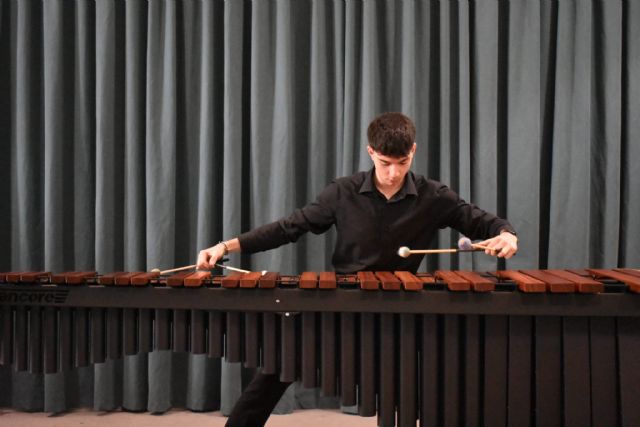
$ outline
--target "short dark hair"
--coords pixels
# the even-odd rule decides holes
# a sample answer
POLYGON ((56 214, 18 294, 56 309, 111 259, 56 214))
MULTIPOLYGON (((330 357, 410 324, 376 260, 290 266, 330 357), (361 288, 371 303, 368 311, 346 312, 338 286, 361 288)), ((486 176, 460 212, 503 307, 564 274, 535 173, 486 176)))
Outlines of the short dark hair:
POLYGON ((408 155, 415 141, 416 132, 415 126, 410 118, 403 114, 398 112, 387 112, 378 116, 372 120, 368 127, 367 134, 369 144, 373 150, 383 155, 393 157, 402 157, 408 155))

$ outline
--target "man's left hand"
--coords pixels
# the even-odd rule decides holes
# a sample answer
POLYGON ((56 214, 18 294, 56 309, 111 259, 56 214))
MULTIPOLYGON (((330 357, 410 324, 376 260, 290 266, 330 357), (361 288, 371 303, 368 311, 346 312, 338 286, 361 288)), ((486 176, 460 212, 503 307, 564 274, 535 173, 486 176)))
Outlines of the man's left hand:
POLYGON ((497 236, 478 243, 481 246, 486 247, 485 252, 488 255, 495 256, 499 258, 503 258, 508 259, 515 255, 518 249, 518 245, 517 244, 518 240, 517 236, 507 231, 503 231, 497 236))

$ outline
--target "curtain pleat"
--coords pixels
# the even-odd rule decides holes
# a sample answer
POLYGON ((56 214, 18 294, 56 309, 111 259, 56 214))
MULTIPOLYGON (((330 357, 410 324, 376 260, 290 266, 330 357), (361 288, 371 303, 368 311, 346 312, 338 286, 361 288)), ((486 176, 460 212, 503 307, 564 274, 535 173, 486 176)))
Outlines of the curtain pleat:
POLYGON ((125 64, 125 82, 126 92, 124 109, 125 113, 124 125, 125 129, 124 142, 125 147, 123 168, 125 189, 122 199, 124 205, 124 257, 123 270, 128 271, 144 270, 146 266, 146 217, 145 144, 144 144, 146 132, 145 121, 146 78, 147 15, 146 2, 142 0, 127 0, 125 4, 125 64))
MULTIPOLYGON (((640 4, 622 0, 510 1, 330 0, 99 0, 0 0, 0 201, 0 271, 141 271, 192 264, 198 250, 285 215, 313 199, 333 178, 371 167, 366 150, 366 125, 382 111, 403 111, 416 120, 418 146, 413 171, 445 182, 466 199, 508 218, 519 232, 520 254, 506 262, 479 255, 430 257, 422 264, 425 269, 567 268, 640 266, 640 220, 640 165, 640 50, 640 4)), ((0 367, 0 405, 58 413, 77 406, 162 413, 174 406, 228 413, 253 371, 222 360, 164 350, 129 356, 58 374, 33 374, 0 367)), ((254 256, 231 254, 229 264, 290 274, 331 269, 334 232, 302 237, 298 243, 254 256)), ((294 385, 277 408, 280 413, 301 406, 338 407, 338 402, 294 385)), ((433 246, 455 246, 459 234, 443 229, 433 246)))
POLYGON ((633 123, 640 123, 640 77, 640 26, 635 24, 640 22, 640 4, 636 2, 625 2, 623 6, 622 26, 623 30, 622 68, 620 80, 622 85, 622 92, 621 96, 622 104, 621 140, 622 145, 621 160, 621 190, 620 204, 621 214, 620 218, 621 224, 619 238, 619 265, 637 265, 640 261, 640 239, 635 238, 640 234, 640 222, 634 214, 640 211, 640 180, 640 162, 636 161, 640 156, 640 127, 633 123))

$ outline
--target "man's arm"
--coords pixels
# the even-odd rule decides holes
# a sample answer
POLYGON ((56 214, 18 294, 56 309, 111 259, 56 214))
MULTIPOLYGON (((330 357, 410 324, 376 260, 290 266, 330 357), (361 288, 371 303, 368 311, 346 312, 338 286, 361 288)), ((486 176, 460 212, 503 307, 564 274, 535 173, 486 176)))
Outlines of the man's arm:
POLYGON ((300 209, 296 209, 291 215, 274 222, 261 226, 232 239, 225 241, 199 252, 196 265, 198 269, 210 269, 214 267, 218 260, 228 253, 242 251, 248 253, 254 253, 276 248, 285 244, 297 241, 300 236, 310 231, 317 234, 327 231, 335 221, 335 208, 337 203, 338 191, 335 182, 325 188, 315 201, 300 209))
POLYGON ((438 190, 438 194, 445 205, 450 207, 444 209, 446 213, 443 218, 444 225, 454 228, 472 239, 486 239, 477 244, 487 247, 485 254, 507 259, 512 257, 517 251, 518 239, 514 229, 508 221, 483 210, 476 206, 463 200, 453 191, 444 185, 438 190))

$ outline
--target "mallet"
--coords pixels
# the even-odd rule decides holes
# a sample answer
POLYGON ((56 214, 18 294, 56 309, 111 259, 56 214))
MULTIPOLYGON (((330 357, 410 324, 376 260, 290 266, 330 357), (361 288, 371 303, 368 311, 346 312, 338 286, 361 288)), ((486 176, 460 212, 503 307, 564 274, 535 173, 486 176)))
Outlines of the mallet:
MULTIPOLYGON (((161 275, 183 271, 192 269, 196 268, 196 265, 188 265, 190 266, 185 266, 172 269, 166 270, 161 271, 160 269, 156 268, 152 269, 151 272, 157 272, 161 275)), ((250 273, 250 271, 230 266, 219 264, 215 264, 214 266, 226 269, 232 271, 243 273, 250 273)), ((262 270, 262 275, 266 274, 267 270, 262 270)))
POLYGON ((463 236, 458 242, 458 248, 444 249, 417 250, 413 250, 408 247, 404 246, 399 248, 397 254, 402 257, 405 258, 413 254, 436 254, 449 253, 468 252, 483 251, 489 248, 485 246, 477 244, 473 244, 469 238, 463 236))

